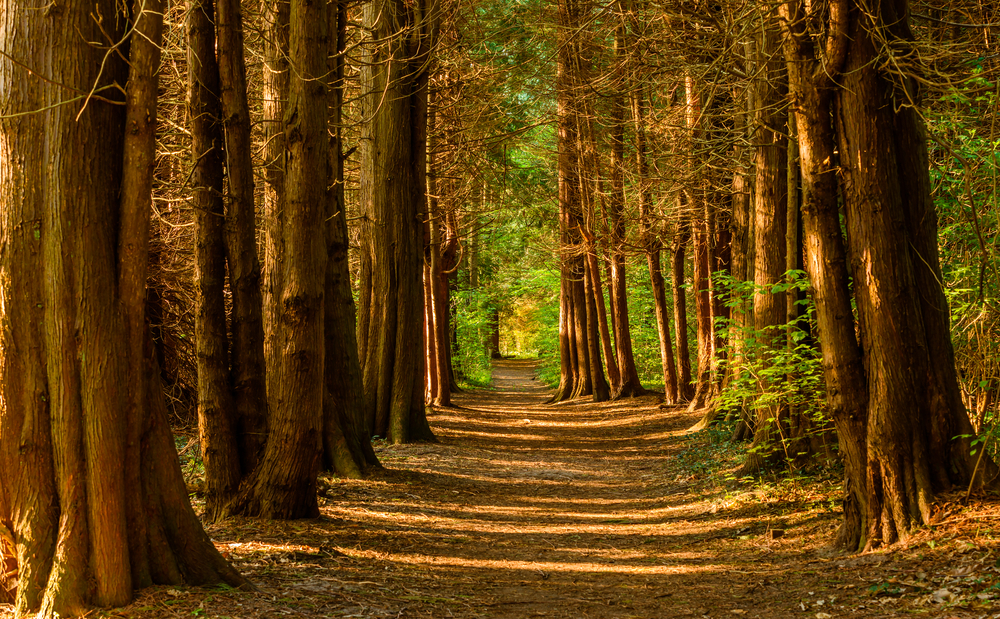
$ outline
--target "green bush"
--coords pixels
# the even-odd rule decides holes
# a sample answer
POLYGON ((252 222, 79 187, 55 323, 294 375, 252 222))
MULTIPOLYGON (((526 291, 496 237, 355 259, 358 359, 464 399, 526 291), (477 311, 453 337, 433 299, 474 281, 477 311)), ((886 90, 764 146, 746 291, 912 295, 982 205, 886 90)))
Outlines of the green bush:
MULTIPOLYGON (((758 410, 785 407, 810 417, 816 427, 825 427, 829 423, 820 349, 811 334, 815 319, 815 310, 811 298, 807 296, 798 302, 803 308, 802 316, 788 323, 760 330, 751 326, 740 326, 733 319, 718 318, 715 325, 729 343, 739 338, 744 347, 739 357, 729 346, 722 369, 729 370, 730 381, 715 402, 721 411, 741 413, 755 418, 758 410)), ((729 307, 749 307, 756 293, 772 294, 789 291, 807 291, 810 285, 804 271, 788 271, 785 282, 761 289, 752 282, 740 281, 721 273, 715 275, 729 307)))

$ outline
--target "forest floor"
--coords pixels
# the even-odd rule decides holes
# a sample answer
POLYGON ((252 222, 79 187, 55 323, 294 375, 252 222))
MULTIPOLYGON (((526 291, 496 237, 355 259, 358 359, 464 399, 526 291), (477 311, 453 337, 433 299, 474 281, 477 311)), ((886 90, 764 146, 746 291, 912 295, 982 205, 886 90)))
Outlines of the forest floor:
POLYGON ((1000 510, 995 499, 975 499, 965 505, 963 493, 944 498, 934 524, 886 551, 848 556, 828 548, 838 524, 839 475, 829 473, 750 481, 732 479, 743 447, 733 447, 712 432, 687 433, 699 415, 659 406, 655 395, 601 404, 581 400, 557 405, 544 404, 550 392, 534 378, 534 365, 525 361, 497 362, 493 388, 456 395, 454 407, 436 410, 429 419, 441 443, 376 447, 386 469, 369 481, 321 480, 321 518, 283 523, 236 519, 207 527, 220 549, 260 588, 260 592, 156 587, 143 592, 133 606, 106 614, 127 617, 579 618, 758 617, 1000 617, 1000 510))

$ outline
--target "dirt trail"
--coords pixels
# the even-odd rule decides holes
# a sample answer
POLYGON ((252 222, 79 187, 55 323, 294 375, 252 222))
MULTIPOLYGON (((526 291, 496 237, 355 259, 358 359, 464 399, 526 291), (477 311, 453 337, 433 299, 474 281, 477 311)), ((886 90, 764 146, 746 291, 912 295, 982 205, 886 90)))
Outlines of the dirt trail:
POLYGON ((453 408, 435 411, 430 418, 440 444, 377 447, 387 470, 364 482, 326 480, 321 489, 322 519, 281 524, 235 519, 209 530, 237 566, 262 587, 262 594, 219 592, 208 597, 192 591, 151 591, 126 616, 163 616, 164 607, 176 616, 259 617, 303 616, 312 617, 662 618, 669 617, 888 617, 914 613, 940 617, 987 617, 989 603, 931 602, 930 595, 956 565, 992 566, 993 538, 982 535, 963 551, 960 539, 942 541, 932 557, 917 552, 839 557, 822 548, 832 537, 838 519, 824 495, 803 488, 776 498, 761 491, 734 490, 699 480, 696 456, 685 430, 695 418, 683 412, 660 409, 654 396, 597 405, 586 400, 547 406, 548 390, 533 378, 534 365, 524 361, 502 361, 494 371, 495 389, 456 395, 453 408))

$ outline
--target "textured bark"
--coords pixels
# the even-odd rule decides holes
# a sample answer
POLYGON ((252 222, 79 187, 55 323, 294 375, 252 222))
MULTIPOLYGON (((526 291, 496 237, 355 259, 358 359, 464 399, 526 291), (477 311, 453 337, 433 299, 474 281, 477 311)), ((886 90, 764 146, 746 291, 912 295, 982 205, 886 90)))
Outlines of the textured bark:
POLYGON ((367 418, 373 432, 397 443, 433 439, 424 410, 422 259, 422 218, 425 207, 425 169, 427 109, 427 70, 437 28, 436 5, 429 3, 408 4, 399 0, 370 0, 363 9, 363 22, 373 38, 365 44, 362 71, 362 117, 369 119, 362 129, 360 195, 364 217, 363 230, 361 312, 364 320, 360 339, 367 418), (418 20, 417 12, 427 16, 418 20))
POLYGON ((349 264, 349 247, 345 197, 342 112, 344 93, 347 10, 346 1, 329 4, 331 44, 329 61, 330 89, 329 125, 333 135, 330 144, 330 169, 333 176, 328 197, 328 210, 326 214, 327 260, 324 305, 325 369, 324 419, 323 424, 324 466, 344 478, 361 478, 372 468, 380 466, 371 443, 371 433, 366 424, 366 409, 361 388, 362 377, 356 331, 356 309, 351 287, 349 264))
POLYGON ((199 438, 205 470, 205 494, 209 518, 218 517, 223 506, 236 493, 242 476, 235 423, 235 404, 230 387, 228 336, 224 294, 226 275, 223 188, 223 140, 219 94, 220 76, 215 54, 216 38, 213 4, 207 0, 193 0, 187 15, 189 83, 188 88, 188 104, 191 121, 193 168, 191 176, 196 229, 195 272, 198 292, 195 307, 195 342, 197 358, 199 438))
MULTIPOLYGON (((785 333, 778 327, 786 322, 787 306, 785 292, 771 292, 774 286, 783 282, 786 268, 786 243, 788 188, 787 157, 787 115, 785 104, 787 78, 784 64, 780 58, 780 40, 776 17, 765 13, 761 32, 755 47, 758 78, 755 82, 755 131, 751 143, 755 145, 754 240, 755 257, 754 274, 754 329, 759 337, 756 353, 764 364, 771 364, 770 358, 787 345, 785 333)), ((754 440, 741 470, 742 474, 757 474, 771 457, 777 458, 787 434, 788 406, 776 405, 759 408, 752 422, 754 440)), ((767 390, 770 386, 766 379, 761 379, 761 389, 767 390)))
POLYGON ((443 130, 443 125, 431 101, 428 124, 429 128, 433 128, 428 137, 427 159, 428 165, 427 185, 428 189, 428 213, 425 236, 428 240, 426 251, 424 275, 425 303, 426 372, 428 383, 428 403, 438 406, 450 406, 451 389, 448 373, 447 358, 450 354, 445 323, 447 311, 444 296, 447 292, 444 258, 446 250, 443 235, 445 219, 440 203, 443 183, 438 182, 438 136, 443 130))
POLYGON ((246 475, 256 466, 267 436, 267 412, 261 282, 261 266, 257 254, 253 167, 251 158, 250 117, 247 93, 243 27, 239 0, 217 0, 218 64, 220 79, 221 123, 225 139, 225 153, 228 190, 226 205, 226 256, 232 303, 231 321, 232 347, 230 357, 230 381, 235 407, 235 426, 242 475, 246 475))
POLYGON ((966 441, 952 438, 969 432, 969 420, 959 401, 936 247, 936 226, 930 194, 923 130, 913 109, 895 104, 914 96, 909 83, 891 84, 875 69, 877 56, 873 36, 890 40, 895 49, 904 50, 910 40, 905 1, 884 2, 872 14, 863 14, 848 0, 831 3, 822 55, 803 26, 804 7, 797 1, 781 5, 791 91, 797 102, 795 117, 799 136, 803 189, 803 221, 807 268, 813 288, 829 400, 845 464, 846 488, 844 519, 837 541, 850 549, 872 548, 906 537, 914 526, 927 521, 933 496, 957 482, 969 483, 974 468, 966 441), (851 259, 862 342, 857 341, 848 286, 848 255, 851 259), (837 200, 845 203, 848 237, 844 242, 837 200), (845 176, 838 189, 837 169, 845 176))
MULTIPOLYGON (((156 160, 156 133, 160 51, 163 27, 163 2, 155 1, 144 4, 145 10, 134 17, 134 26, 139 35, 131 45, 129 79, 126 88, 126 111, 120 203, 121 222, 118 243, 118 277, 125 327, 129 344, 126 353, 127 384, 144 385, 143 389, 128 390, 126 394, 126 419, 141 419, 147 406, 146 398, 159 397, 162 404, 162 394, 149 389, 145 373, 150 366, 145 357, 148 340, 146 307, 153 178, 156 160)), ((142 501, 134 495, 126 504, 126 520, 129 534, 129 550, 133 588, 145 587, 152 584, 149 548, 145 541, 148 537, 148 524, 142 501)), ((143 429, 139 423, 126 423, 125 488, 141 488, 143 478, 141 445, 143 429)))
MULTIPOLYGON (((731 274, 734 282, 752 281, 754 277, 753 222, 751 216, 752 178, 738 166, 734 173, 732 184, 731 257, 731 274)), ((746 345, 745 331, 753 322, 752 304, 740 296, 731 300, 731 329, 728 346, 730 351, 723 388, 739 378, 745 358, 746 345)), ((754 106, 752 94, 748 92, 746 110, 737 117, 737 129, 749 139, 752 113, 754 106)), ((733 160, 741 161, 744 147, 738 145, 734 149, 733 160)), ((741 415, 741 425, 745 425, 741 415)))
MULTIPOLYGON (((712 258, 712 232, 708 216, 710 209, 707 203, 707 193, 705 171, 695 170, 692 175, 692 185, 686 189, 691 232, 693 273, 692 280, 695 305, 697 356, 697 368, 694 377, 694 391, 690 399, 689 410, 692 411, 709 407, 714 396, 713 368, 715 356, 715 342, 710 274, 712 258)), ((692 149, 699 145, 705 134, 705 106, 701 87, 689 73, 685 78, 685 125, 688 132, 688 142, 692 149)))
POLYGON ((130 47, 131 75, 124 60, 88 43, 108 36, 120 41, 130 24, 124 6, 111 2, 69 7, 48 15, 12 0, 0 1, 0 44, 5 51, 0 70, 0 207, 0 392, 4 406, 0 418, 0 519, 14 546, 4 544, 5 564, 16 562, 19 579, 14 611, 21 616, 37 611, 41 617, 80 616, 95 606, 127 605, 136 589, 151 583, 244 583, 215 549, 191 509, 168 428, 162 390, 145 327, 144 294, 153 149, 162 8, 155 3, 135 7, 136 35, 130 47), (65 105, 66 88, 99 96, 65 105), (110 85, 127 83, 126 101, 110 85), (23 67, 45 67, 44 80, 23 67), (100 24, 92 18, 94 12, 107 18, 100 24))
MULTIPOLYGON (((574 47, 570 40, 561 42, 556 58, 557 183, 558 189, 560 232, 560 382, 551 402, 560 402, 590 392, 585 383, 589 381, 589 371, 581 372, 581 356, 578 319, 583 309, 576 294, 578 288, 577 283, 582 284, 582 274, 578 268, 578 256, 574 254, 578 221, 573 212, 579 205, 578 139, 573 106, 572 91, 573 87, 572 58, 574 47)), ((557 13, 562 32, 569 28, 575 18, 573 1, 565 0, 557 3, 557 13)))
POLYGON ((850 10, 846 62, 836 103, 847 228, 869 396, 867 426, 867 548, 906 538, 914 527, 929 523, 933 495, 971 478, 973 465, 967 442, 953 437, 973 432, 960 398, 948 327, 948 310, 940 282, 935 214, 931 199, 925 139, 918 114, 902 102, 916 102, 916 83, 908 79, 894 85, 872 66, 878 57, 875 38, 884 38, 904 50, 911 40, 906 0, 896 0, 880 4, 872 15, 854 7, 850 10))
POLYGON ((591 384, 593 385, 593 401, 598 402, 607 401, 611 396, 610 386, 605 378, 601 353, 601 334, 598 327, 599 315, 596 305, 597 294, 593 272, 585 262, 584 267, 584 286, 586 309, 585 315, 588 329, 587 336, 587 346, 591 384))
MULTIPOLYGON (((288 64, 289 2, 262 0, 261 11, 265 34, 264 41, 264 60, 262 68, 262 88, 265 144, 263 148, 264 166, 263 216, 264 220, 262 314, 265 337, 264 350, 267 367, 273 367, 279 354, 277 302, 282 286, 280 259, 283 253, 282 237, 285 208, 285 147, 282 123, 288 95, 290 73, 288 64)), ((268 373, 266 387, 269 411, 276 408, 276 385, 273 374, 268 373)))
POLYGON ((280 357, 273 367, 276 406, 271 412, 267 443, 260 463, 241 485, 239 493, 225 508, 228 515, 237 514, 275 518, 297 518, 318 516, 316 483, 322 453, 325 383, 324 294, 326 280, 327 248, 324 230, 329 213, 326 77, 328 73, 329 28, 326 3, 293 0, 290 7, 289 58, 296 68, 290 80, 288 110, 285 116, 286 177, 283 228, 282 287, 278 298, 277 323, 280 357))
MULTIPOLYGON (((864 545, 865 535, 867 453, 865 449, 868 393, 860 347, 856 337, 848 281, 848 269, 845 240, 841 232, 834 128, 832 122, 832 99, 834 92, 834 78, 842 67, 842 53, 835 51, 845 45, 843 25, 836 24, 827 45, 832 54, 829 63, 824 66, 817 60, 813 42, 804 31, 799 18, 803 7, 796 1, 783 4, 784 51, 788 65, 790 92, 797 102, 794 115, 800 143, 800 165, 802 174, 804 243, 806 255, 805 267, 809 274, 817 315, 818 334, 823 345, 823 364, 828 404, 837 429, 845 470, 844 519, 837 536, 839 545, 855 550, 864 545)), ((836 15, 843 15, 846 2, 832 4, 836 15)))
POLYGON ((612 347, 610 332, 608 328, 608 319, 600 274, 600 268, 596 252, 592 250, 587 253, 587 283, 589 294, 589 304, 594 307, 592 329, 597 331, 598 356, 592 358, 600 360, 602 355, 607 361, 608 376, 606 381, 600 363, 592 364, 592 370, 596 366, 600 379, 605 382, 605 386, 609 387, 608 398, 615 396, 622 390, 621 377, 614 351, 612 347))
POLYGON ((705 222, 698 222, 692 235, 693 273, 692 281, 693 285, 695 305, 697 355, 697 369, 694 378, 694 391, 689 404, 689 410, 693 411, 709 406, 714 395, 713 390, 712 370, 714 354, 713 307, 711 295, 709 234, 705 222))

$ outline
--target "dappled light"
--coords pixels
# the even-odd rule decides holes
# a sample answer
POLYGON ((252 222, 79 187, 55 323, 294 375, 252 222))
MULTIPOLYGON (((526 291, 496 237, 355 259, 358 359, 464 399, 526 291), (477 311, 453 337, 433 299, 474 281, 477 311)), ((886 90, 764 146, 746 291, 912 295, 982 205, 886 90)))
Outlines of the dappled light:
POLYGON ((660 405, 655 395, 596 405, 584 400, 546 405, 550 390, 534 379, 535 362, 497 361, 493 388, 456 394, 452 407, 435 409, 428 417, 440 443, 376 446, 386 468, 369 481, 321 478, 319 519, 279 522, 235 518, 208 527, 220 550, 261 588, 260 594, 184 591, 146 593, 126 611, 129 616, 153 618, 165 607, 181 614, 202 608, 207 616, 271 617, 290 613, 308 617, 559 617, 754 617, 772 619, 799 616, 881 617, 898 610, 927 608, 927 595, 879 597, 870 587, 926 574, 925 580, 948 578, 952 560, 972 571, 993 550, 992 533, 929 547, 919 541, 895 553, 853 557, 828 549, 840 516, 836 509, 840 480, 828 475, 770 483, 733 480, 726 475, 739 464, 739 449, 699 466, 688 457, 714 447, 710 436, 685 431, 698 414, 660 405))

